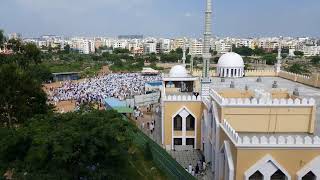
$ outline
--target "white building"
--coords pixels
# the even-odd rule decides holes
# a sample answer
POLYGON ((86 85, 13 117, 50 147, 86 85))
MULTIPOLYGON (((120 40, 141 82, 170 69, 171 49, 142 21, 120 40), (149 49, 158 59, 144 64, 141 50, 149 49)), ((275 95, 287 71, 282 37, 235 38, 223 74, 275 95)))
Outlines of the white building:
POLYGON ((223 41, 225 40, 220 40, 215 42, 216 47, 216 51, 220 54, 224 54, 231 51, 232 47, 232 43, 231 42, 223 41))
POLYGON ((126 40, 115 40, 117 41, 113 42, 113 48, 118 48, 127 49, 128 47, 128 41, 126 40))
POLYGON ((144 46, 143 50, 144 48, 144 53, 147 54, 154 53, 158 52, 156 50, 157 43, 155 42, 146 42, 145 44, 144 42, 143 48, 144 46))
POLYGON ((190 49, 189 53, 193 55, 202 55, 203 49, 203 44, 202 42, 197 40, 192 40, 194 41, 191 41, 190 45, 190 49))
POLYGON ((304 56, 315 56, 320 55, 320 46, 314 45, 316 46, 305 46, 307 45, 303 46, 303 50, 302 50, 304 54, 304 56))

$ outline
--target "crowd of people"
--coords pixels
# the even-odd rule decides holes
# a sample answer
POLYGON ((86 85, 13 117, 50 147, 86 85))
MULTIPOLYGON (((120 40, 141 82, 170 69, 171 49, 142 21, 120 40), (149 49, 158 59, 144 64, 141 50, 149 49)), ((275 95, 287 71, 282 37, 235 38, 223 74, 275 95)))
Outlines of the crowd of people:
POLYGON ((49 101, 56 103, 60 101, 67 101, 71 100, 76 101, 77 104, 92 102, 102 103, 103 99, 110 97, 114 97, 120 100, 124 100, 135 95, 139 95, 144 94, 144 86, 146 82, 158 81, 162 79, 160 76, 144 76, 139 73, 123 73, 121 74, 110 74, 103 76, 95 77, 87 79, 81 82, 75 83, 69 81, 62 83, 61 87, 56 89, 50 88, 49 95, 49 101))

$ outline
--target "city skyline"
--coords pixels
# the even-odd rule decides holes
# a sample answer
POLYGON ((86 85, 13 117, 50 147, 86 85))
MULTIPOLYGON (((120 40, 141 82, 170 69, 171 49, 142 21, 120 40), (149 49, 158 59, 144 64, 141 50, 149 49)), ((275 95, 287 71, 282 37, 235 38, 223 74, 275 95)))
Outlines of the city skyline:
MULTIPOLYGON (((181 0, 173 1, 165 0, 161 1, 153 0, 122 0, 121 2, 116 0, 95 0, 88 2, 83 0, 73 1, 67 1, 59 0, 55 1, 43 0, 5 0, 0 8, 0 28, 5 30, 6 33, 17 32, 21 33, 26 37, 35 37, 44 34, 57 34, 65 36, 116 36, 122 34, 141 34, 148 36, 183 37, 181 36, 202 37, 203 31, 203 14, 201 13, 204 9, 205 3, 195 0, 191 0, 187 3, 181 0)), ((285 0, 279 2, 275 0, 252 2, 248 0, 237 1, 233 0, 221 1, 223 0, 213 0, 213 32, 215 36, 248 37, 283 36, 301 36, 320 37, 320 32, 318 30, 320 26, 317 22, 320 17, 320 12, 316 10, 320 6, 320 1, 310 0, 302 2, 285 0)))

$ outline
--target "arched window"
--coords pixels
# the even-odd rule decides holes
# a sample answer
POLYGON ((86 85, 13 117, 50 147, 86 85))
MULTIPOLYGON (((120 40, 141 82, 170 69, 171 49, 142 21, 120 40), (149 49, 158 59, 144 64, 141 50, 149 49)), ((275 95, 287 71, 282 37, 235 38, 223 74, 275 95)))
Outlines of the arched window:
POLYGON ((179 115, 178 115, 174 117, 174 130, 178 131, 182 131, 182 117, 179 115))
POLYGON ((253 175, 249 177, 249 180, 263 180, 263 175, 260 171, 256 171, 253 175))
POLYGON ((302 180, 316 180, 316 178, 315 174, 311 171, 310 172, 306 174, 306 175, 302 177, 302 180))
POLYGON ((189 131, 194 131, 195 129, 195 119, 190 113, 186 118, 186 130, 189 131))
POLYGON ((271 177, 271 180, 286 180, 286 176, 281 170, 277 170, 271 177))

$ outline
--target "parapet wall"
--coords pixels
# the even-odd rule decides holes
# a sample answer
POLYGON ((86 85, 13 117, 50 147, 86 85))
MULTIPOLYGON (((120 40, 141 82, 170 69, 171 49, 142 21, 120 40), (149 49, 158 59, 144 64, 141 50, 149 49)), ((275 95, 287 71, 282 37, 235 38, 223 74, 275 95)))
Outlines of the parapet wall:
POLYGON ((266 100, 262 98, 263 99, 259 99, 253 98, 251 99, 247 98, 243 99, 241 98, 224 98, 217 92, 212 89, 211 88, 210 93, 211 97, 219 104, 222 106, 315 106, 315 100, 312 98, 308 99, 304 98, 302 100, 297 98, 295 99, 270 99, 266 100))
POLYGON ((196 98, 196 96, 186 95, 166 95, 168 96, 164 95, 162 100, 165 101, 202 101, 202 100, 201 96, 197 96, 196 98))
POLYGON ((241 137, 232 127, 228 122, 227 120, 224 120, 222 124, 221 125, 222 128, 236 146, 245 147, 280 147, 278 148, 285 147, 320 147, 320 137, 316 136, 301 136, 303 135, 292 136, 288 135, 288 136, 284 135, 274 136, 275 135, 267 136, 268 135, 257 137, 259 136, 245 136, 241 137))
POLYGON ((319 74, 314 74, 311 76, 306 76, 289 72, 284 71, 280 71, 282 72, 279 72, 278 76, 292 81, 297 82, 311 86, 315 87, 320 88, 320 83, 319 74))
MULTIPOLYGON (((202 70, 194 70, 192 73, 193 76, 200 77, 202 76, 202 70)), ((210 74, 211 77, 216 77, 216 71, 214 70, 210 70, 209 74, 210 74)))
POLYGON ((276 76, 276 72, 274 70, 270 69, 271 70, 246 70, 245 72, 245 76, 250 77, 259 77, 257 76, 264 77, 272 77, 276 76))
MULTIPOLYGON (((245 72, 245 76, 248 77, 274 77, 279 76, 279 77, 304 84, 315 87, 320 88, 320 79, 319 74, 315 74, 312 76, 307 76, 293 73, 284 71, 279 71, 281 72, 277 73, 272 69, 267 69, 269 70, 246 70, 245 72)), ((192 72, 193 77, 194 76, 202 76, 202 71, 200 70, 196 70, 192 72)), ((216 72, 215 70, 211 70, 210 72, 210 76, 215 77, 216 77, 216 72)))

